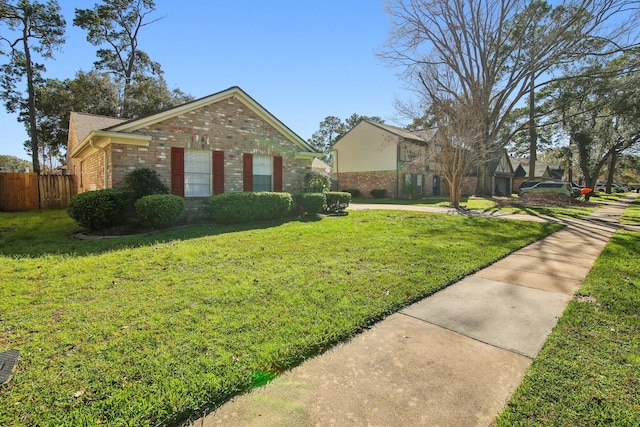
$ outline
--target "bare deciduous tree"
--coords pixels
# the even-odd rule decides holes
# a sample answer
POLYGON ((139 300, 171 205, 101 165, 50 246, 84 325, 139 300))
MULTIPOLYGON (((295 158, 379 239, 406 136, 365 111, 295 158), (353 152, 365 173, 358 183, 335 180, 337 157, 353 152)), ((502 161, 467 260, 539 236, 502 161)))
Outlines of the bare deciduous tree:
POLYGON ((621 34, 627 26, 622 22, 611 32, 606 32, 602 25, 614 17, 627 14, 637 7, 637 2, 630 0, 584 0, 568 1, 552 8, 543 1, 515 0, 389 0, 387 10, 393 21, 390 39, 381 55, 392 64, 404 68, 404 77, 419 98, 420 110, 415 117, 421 117, 430 106, 444 101, 479 109, 473 116, 477 118, 479 130, 477 147, 481 150, 477 194, 491 194, 488 170, 492 155, 501 151, 507 141, 499 139, 501 130, 510 113, 524 97, 553 79, 553 72, 560 64, 585 59, 591 54, 607 54, 607 46, 621 34))
POLYGON ((477 145, 481 139, 479 134, 482 130, 478 125, 478 121, 475 115, 478 110, 467 105, 454 102, 441 102, 433 105, 430 111, 432 115, 431 123, 438 129, 429 147, 432 166, 437 174, 447 182, 449 190, 449 202, 452 207, 459 208, 464 181, 474 165, 481 159, 482 148, 477 145))

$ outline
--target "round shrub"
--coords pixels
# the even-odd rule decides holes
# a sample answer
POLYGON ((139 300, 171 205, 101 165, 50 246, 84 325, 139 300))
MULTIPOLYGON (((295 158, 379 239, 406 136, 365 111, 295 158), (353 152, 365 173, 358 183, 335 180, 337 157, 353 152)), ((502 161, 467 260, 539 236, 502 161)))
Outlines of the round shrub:
POLYGON ((324 208, 325 212, 334 213, 341 212, 348 207, 352 197, 351 193, 345 192, 325 192, 326 203, 324 208))
POLYGON ((387 190, 385 189, 372 189, 370 192, 370 194, 373 198, 380 199, 386 197, 387 190))
POLYGON ((156 171, 148 168, 140 168, 132 171, 125 175, 123 180, 126 191, 132 193, 134 200, 137 200, 145 196, 155 194, 169 194, 169 188, 161 180, 156 171))
POLYGON ((343 191, 351 194, 352 198, 356 198, 361 196, 361 191, 358 189, 344 189, 343 191))
POLYGON ((179 216, 185 210, 185 202, 183 198, 179 196, 168 194, 147 195, 135 201, 135 207, 136 215, 142 226, 152 228, 166 228, 174 224, 179 216))
POLYGON ((330 178, 325 174, 314 172, 309 172, 305 174, 304 181, 304 193, 320 193, 325 191, 330 188, 330 178))
POLYGON ((117 189, 103 189, 81 193, 73 196, 68 203, 67 212, 69 216, 81 226, 94 230, 98 230, 122 224, 125 219, 124 213, 126 202, 126 198, 125 193, 117 189))
POLYGON ((304 210, 307 214, 314 215, 322 212, 326 202, 326 198, 324 193, 304 193, 297 198, 299 204, 304 210))

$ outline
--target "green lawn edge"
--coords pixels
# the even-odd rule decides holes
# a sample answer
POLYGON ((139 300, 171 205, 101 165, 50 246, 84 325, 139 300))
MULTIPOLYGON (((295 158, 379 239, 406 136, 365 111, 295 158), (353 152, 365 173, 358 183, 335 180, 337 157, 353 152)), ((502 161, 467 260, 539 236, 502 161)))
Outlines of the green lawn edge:
POLYGON ((596 262, 582 286, 568 306, 544 347, 526 374, 522 383, 497 419, 497 426, 637 426, 640 421, 640 305, 640 233, 618 231, 612 238, 596 262))
POLYGON ((523 222, 410 212, 386 211, 350 212, 349 216, 285 220, 239 227, 202 225, 135 237, 84 241, 73 237, 79 230, 61 211, 18 214, 0 213, 0 313, 0 352, 10 348, 21 350, 21 358, 11 381, 1 386, 0 425, 174 425, 221 404, 235 394, 259 384, 346 339, 389 314, 561 228, 556 224, 523 222))

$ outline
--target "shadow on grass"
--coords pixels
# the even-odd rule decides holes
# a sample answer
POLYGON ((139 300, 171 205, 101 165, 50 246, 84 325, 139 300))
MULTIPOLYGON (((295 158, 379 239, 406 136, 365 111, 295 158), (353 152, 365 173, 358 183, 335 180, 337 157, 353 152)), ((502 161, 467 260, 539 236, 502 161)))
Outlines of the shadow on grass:
POLYGON ((48 255, 59 255, 76 256, 97 255, 109 252, 146 246, 153 244, 187 240, 230 233, 276 227, 292 222, 314 222, 321 221, 322 217, 300 217, 277 220, 235 225, 226 225, 206 223, 179 226, 169 229, 153 231, 141 230, 141 234, 133 234, 117 236, 107 236, 91 235, 87 238, 80 238, 86 230, 81 229, 71 221, 46 220, 47 211, 42 211, 40 215, 36 214, 31 214, 29 219, 15 224, 6 224, 0 225, 0 256, 20 258, 27 257, 33 258, 48 255))
POLYGON ((510 208, 506 208, 498 206, 485 209, 482 212, 494 214, 501 211, 507 211, 514 214, 521 214, 535 216, 544 216, 554 218, 572 218, 579 219, 584 217, 587 213, 568 208, 564 210, 556 208, 555 209, 542 207, 529 206, 525 206, 510 208))
MULTIPOLYGON (((379 199, 371 198, 356 198, 351 200, 350 204, 379 204, 404 205, 408 206, 413 205, 427 205, 425 206, 439 205, 444 203, 448 203, 449 200, 448 197, 439 197, 435 196, 433 197, 429 197, 413 199, 399 199, 383 198, 379 199)), ((467 200, 465 197, 461 202, 466 202, 467 200)))

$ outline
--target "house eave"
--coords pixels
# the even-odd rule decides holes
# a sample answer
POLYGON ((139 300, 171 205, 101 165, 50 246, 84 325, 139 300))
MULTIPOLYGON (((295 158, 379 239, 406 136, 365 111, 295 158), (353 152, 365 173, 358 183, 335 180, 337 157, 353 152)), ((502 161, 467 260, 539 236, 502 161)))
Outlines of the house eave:
POLYGON ((134 146, 148 147, 152 137, 147 135, 135 134, 127 134, 118 132, 102 131, 94 131, 89 133, 71 153, 71 158, 76 158, 83 159, 98 151, 98 150, 106 148, 109 144, 118 144, 134 146))
POLYGON ((295 159, 299 159, 312 160, 316 158, 322 157, 322 153, 304 152, 296 152, 294 155, 295 159))

